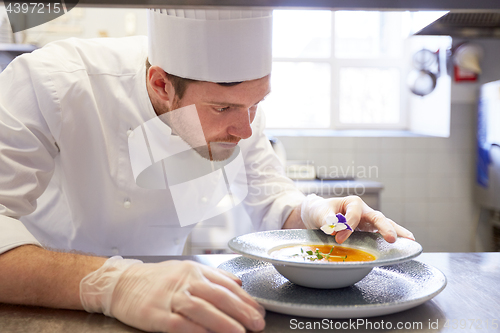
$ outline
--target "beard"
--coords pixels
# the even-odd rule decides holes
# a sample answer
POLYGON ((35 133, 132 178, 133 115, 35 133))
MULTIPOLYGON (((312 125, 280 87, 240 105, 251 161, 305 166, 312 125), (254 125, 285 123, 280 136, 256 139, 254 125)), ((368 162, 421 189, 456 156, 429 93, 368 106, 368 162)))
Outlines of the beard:
POLYGON ((236 146, 240 139, 230 135, 224 137, 207 139, 204 134, 196 108, 175 111, 181 107, 179 98, 175 95, 171 109, 163 105, 157 111, 161 120, 167 124, 172 129, 172 133, 179 136, 193 149, 202 157, 211 161, 224 161, 231 157, 235 150, 236 146))
MULTIPOLYGON (((232 156, 234 152, 239 139, 231 136, 231 137, 222 138, 213 140, 207 144, 208 147, 209 159, 213 161, 222 161, 226 160, 232 156)), ((206 158, 206 157, 199 153, 201 155, 206 158)))

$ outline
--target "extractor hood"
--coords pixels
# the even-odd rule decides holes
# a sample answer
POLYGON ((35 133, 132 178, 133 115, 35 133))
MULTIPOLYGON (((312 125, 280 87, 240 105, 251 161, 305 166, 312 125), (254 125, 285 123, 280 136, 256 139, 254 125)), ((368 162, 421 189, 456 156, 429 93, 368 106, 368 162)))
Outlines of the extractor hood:
POLYGON ((452 37, 473 38, 500 38, 500 11, 493 11, 485 12, 450 12, 424 28, 414 35, 448 35, 452 37))

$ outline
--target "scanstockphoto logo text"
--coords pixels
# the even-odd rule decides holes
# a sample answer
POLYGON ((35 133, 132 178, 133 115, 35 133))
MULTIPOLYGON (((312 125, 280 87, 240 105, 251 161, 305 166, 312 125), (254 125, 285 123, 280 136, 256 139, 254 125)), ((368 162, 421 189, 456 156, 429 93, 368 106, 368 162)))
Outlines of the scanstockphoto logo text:
POLYGON ((80 0, 43 1, 25 1, 22 0, 18 1, 3 1, 12 30, 15 33, 20 32, 35 27, 53 20, 65 14, 75 7, 80 0))
MULTIPOLYGON (((316 168, 318 174, 327 180, 320 179, 309 185, 309 190, 321 196, 351 196, 349 195, 361 196, 366 193, 366 188, 363 182, 357 181, 363 179, 373 179, 379 176, 378 166, 374 165, 373 166, 355 165, 353 160, 352 165, 342 166, 320 166, 316 168), (328 182, 328 179, 346 180, 343 182, 328 182)), ((254 195, 262 195, 271 196, 280 194, 291 190, 288 184, 268 182, 266 186, 262 186, 263 179, 273 179, 278 174, 286 174, 286 169, 283 165, 270 164, 263 166, 258 162, 253 162, 247 171, 249 194, 254 195)), ((304 167, 305 173, 309 164, 305 164, 302 166, 295 167, 295 171, 300 174, 301 172, 300 167, 304 167)))
MULTIPOLYGON (((323 187, 324 180, 319 180, 307 188, 309 189, 307 190, 320 196, 363 196, 366 192, 366 186, 362 183, 356 183, 352 180, 352 186, 348 186, 351 181, 344 182, 337 184, 326 184, 323 187)), ((296 188, 291 188, 289 184, 277 183, 265 183, 261 180, 255 180, 250 178, 251 179, 248 183, 249 195, 262 196, 273 196, 282 194, 286 192, 293 192, 296 188)))
POLYGON ((422 330, 423 328, 436 329, 438 328, 438 321, 432 322, 430 320, 426 323, 416 321, 414 322, 398 322, 394 323, 389 321, 373 321, 366 319, 351 319, 344 321, 337 321, 329 319, 324 319, 320 321, 301 321, 295 318, 290 320, 290 329, 295 330, 309 330, 313 329, 318 330, 374 330, 391 330, 395 329, 400 330, 422 330))

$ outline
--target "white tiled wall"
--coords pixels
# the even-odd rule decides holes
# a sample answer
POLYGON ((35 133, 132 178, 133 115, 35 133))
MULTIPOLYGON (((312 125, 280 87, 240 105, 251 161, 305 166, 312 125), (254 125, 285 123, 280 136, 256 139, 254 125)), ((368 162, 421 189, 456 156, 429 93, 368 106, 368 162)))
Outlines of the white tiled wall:
MULTIPOLYGON (((376 165, 379 171, 377 176, 369 178, 381 182, 386 186, 382 193, 381 206, 382 212, 397 222, 410 229, 423 246, 425 251, 440 251, 463 252, 476 250, 473 243, 479 217, 479 208, 474 202, 476 109, 479 85, 500 79, 500 66, 498 60, 500 49, 500 41, 492 39, 484 39, 471 41, 482 46, 485 52, 481 63, 483 71, 477 83, 453 83, 451 91, 451 121, 449 138, 395 137, 380 138, 316 137, 280 137, 286 147, 289 159, 305 160, 314 160, 317 166, 326 165, 358 165, 363 166, 376 165)), ((454 40, 452 44, 457 45, 466 40, 454 40)), ((479 239, 479 243, 487 241, 479 239)))
POLYGON ((404 138, 389 137, 385 138, 371 137, 350 138, 342 137, 280 137, 287 151, 288 159, 313 160, 317 166, 345 168, 349 166, 364 167, 377 166, 378 174, 373 171, 369 179, 381 182, 385 185, 381 198, 382 212, 386 215, 412 231, 423 246, 425 251, 445 251, 460 252, 471 251, 473 227, 477 214, 473 199, 475 148, 475 119, 476 107, 474 103, 458 103, 451 106, 451 138, 408 137, 404 138))

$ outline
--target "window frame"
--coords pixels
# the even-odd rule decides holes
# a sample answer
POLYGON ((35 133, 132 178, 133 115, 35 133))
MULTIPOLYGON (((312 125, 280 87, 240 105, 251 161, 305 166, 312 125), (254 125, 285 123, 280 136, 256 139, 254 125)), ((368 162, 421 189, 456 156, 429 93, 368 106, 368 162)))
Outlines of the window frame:
POLYGON ((408 97, 409 91, 406 84, 406 79, 408 71, 408 50, 404 46, 401 56, 397 58, 391 57, 365 58, 356 59, 352 58, 335 58, 335 15, 336 11, 331 10, 330 13, 330 57, 297 57, 293 58, 281 57, 272 57, 273 63, 285 62, 294 63, 306 62, 317 63, 328 63, 330 67, 330 123, 328 127, 319 128, 303 127, 268 127, 269 130, 356 130, 408 130, 409 126, 408 103, 408 97), (399 122, 395 123, 340 123, 340 116, 339 98, 340 92, 340 70, 342 67, 367 68, 395 68, 399 69, 400 75, 399 84, 401 88, 399 95, 399 122))

